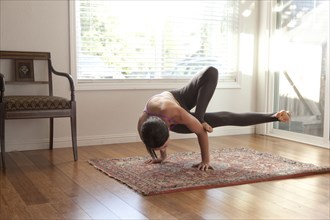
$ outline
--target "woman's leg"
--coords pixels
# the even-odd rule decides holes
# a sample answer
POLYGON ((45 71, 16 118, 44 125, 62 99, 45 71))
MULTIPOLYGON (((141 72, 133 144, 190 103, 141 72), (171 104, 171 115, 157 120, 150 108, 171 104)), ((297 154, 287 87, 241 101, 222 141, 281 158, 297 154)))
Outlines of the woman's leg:
POLYGON ((211 126, 213 127, 228 126, 247 126, 259 124, 264 123, 279 121, 279 119, 274 115, 277 113, 270 113, 272 114, 266 113, 236 113, 223 111, 223 112, 206 113, 204 117, 206 122, 211 126))
POLYGON ((204 115, 210 100, 212 97, 216 88, 218 80, 218 72, 216 68, 212 67, 208 67, 195 75, 187 85, 182 88, 175 90, 170 91, 177 100, 182 107, 189 111, 196 106, 194 115, 200 122, 204 122, 204 115))
MULTIPOLYGON (((275 113, 270 113, 272 114, 266 113, 237 113, 227 112, 223 112, 205 113, 205 114, 204 118, 207 123, 214 128, 216 127, 227 126, 247 126, 259 124, 279 121, 279 119, 280 115, 277 115, 281 112, 275 113)), ((179 124, 179 125, 172 126, 171 131, 178 133, 193 133, 184 125, 179 124)))

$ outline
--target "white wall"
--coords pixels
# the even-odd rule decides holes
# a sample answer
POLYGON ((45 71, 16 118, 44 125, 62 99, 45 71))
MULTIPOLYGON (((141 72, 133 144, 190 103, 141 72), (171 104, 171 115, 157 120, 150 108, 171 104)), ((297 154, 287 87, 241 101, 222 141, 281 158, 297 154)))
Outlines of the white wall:
MULTIPOLYGON (((55 69, 65 72, 70 72, 69 9, 69 0, 49 0, 45 1, 35 0, 0 1, 0 50, 47 51, 52 52, 52 58, 55 69)), ((77 110, 78 140, 78 146, 139 141, 136 129, 137 118, 141 113, 148 98, 159 91, 155 90, 122 90, 90 91, 76 90, 77 110)), ((208 111, 218 111, 222 110, 238 112, 255 111, 256 101, 256 77, 254 73, 256 64, 254 51, 257 44, 257 5, 254 5, 251 17, 242 17, 242 35, 241 46, 243 52, 240 58, 242 74, 241 87, 237 89, 218 89, 211 101, 208 111)), ((37 119, 35 120, 6 120, 6 151, 48 148, 48 119, 37 119)), ((55 119, 55 147, 71 147, 71 139, 69 119, 55 119)), ((213 135, 237 134, 254 132, 254 127, 223 127, 214 131, 213 135)), ((55 95, 69 95, 68 85, 60 81, 60 85, 55 87, 55 95)), ((189 136, 172 135, 175 139, 189 136)), ((15 89, 8 89, 9 92, 15 93, 15 89)))

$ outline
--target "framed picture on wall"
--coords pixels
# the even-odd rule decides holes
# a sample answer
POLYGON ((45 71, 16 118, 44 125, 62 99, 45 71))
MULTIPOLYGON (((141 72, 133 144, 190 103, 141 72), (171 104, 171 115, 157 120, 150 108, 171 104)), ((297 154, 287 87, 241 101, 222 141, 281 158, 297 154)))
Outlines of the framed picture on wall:
POLYGON ((15 60, 15 72, 16 72, 15 76, 15 80, 18 81, 26 82, 27 81, 34 81, 34 75, 33 60, 15 60))

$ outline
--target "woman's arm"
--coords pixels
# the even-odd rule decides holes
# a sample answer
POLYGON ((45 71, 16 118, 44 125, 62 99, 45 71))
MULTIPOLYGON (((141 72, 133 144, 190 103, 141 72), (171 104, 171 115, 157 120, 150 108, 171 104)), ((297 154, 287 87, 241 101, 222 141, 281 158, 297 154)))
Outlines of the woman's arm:
POLYGON ((194 165, 194 167, 196 167, 201 170, 206 170, 210 168, 212 169, 212 167, 210 166, 210 162, 209 145, 207 131, 203 130, 203 134, 196 134, 198 139, 199 144, 201 152, 202 162, 201 162, 198 164, 194 165))
POLYGON ((181 114, 180 123, 185 125, 193 132, 197 135, 198 140, 201 152, 202 161, 198 164, 194 165, 196 167, 201 170, 203 170, 212 169, 212 168, 209 163, 210 163, 209 144, 207 131, 206 131, 201 123, 192 115, 184 110, 182 110, 181 114))

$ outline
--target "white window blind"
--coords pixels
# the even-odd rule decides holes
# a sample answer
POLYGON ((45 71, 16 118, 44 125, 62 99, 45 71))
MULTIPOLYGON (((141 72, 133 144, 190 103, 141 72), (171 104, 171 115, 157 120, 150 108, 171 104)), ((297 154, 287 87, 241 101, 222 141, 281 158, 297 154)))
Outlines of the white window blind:
POLYGON ((239 21, 239 0, 205 1, 114 1, 76 0, 75 4, 76 24, 76 65, 78 80, 95 79, 172 79, 189 78, 204 66, 213 66, 219 69, 221 81, 237 81, 238 69, 238 43, 239 21))

